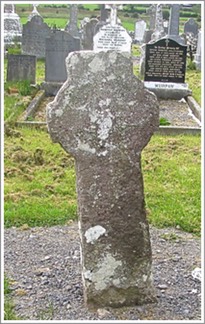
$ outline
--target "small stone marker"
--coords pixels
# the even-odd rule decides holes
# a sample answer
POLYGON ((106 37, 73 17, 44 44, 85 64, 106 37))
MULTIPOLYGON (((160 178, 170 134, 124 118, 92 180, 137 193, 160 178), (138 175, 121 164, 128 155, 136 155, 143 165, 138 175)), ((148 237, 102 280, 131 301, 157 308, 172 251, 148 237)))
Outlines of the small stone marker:
POLYGON ((87 305, 116 307, 146 303, 154 300, 151 265, 152 261, 148 223, 146 219, 140 157, 142 149, 146 146, 154 131, 158 128, 159 118, 158 104, 155 95, 144 88, 143 83, 133 75, 133 66, 130 54, 116 51, 101 52, 87 51, 69 53, 66 62, 68 79, 58 93, 54 101, 47 106, 47 121, 50 134, 54 142, 59 142, 65 150, 74 156, 76 162, 79 226, 80 230, 82 257, 82 266, 85 300, 87 305))
POLYGON ((199 27, 198 26, 198 25, 193 18, 191 18, 185 23, 184 28, 184 32, 185 34, 190 33, 194 34, 195 37, 197 37, 199 27))
POLYGON ((144 36, 144 35, 146 28, 146 22, 143 20, 139 20, 141 21, 137 21, 135 24, 135 35, 134 37, 135 41, 140 42, 138 43, 142 43, 144 36))
POLYGON ((17 81, 28 80, 32 83, 35 84, 36 74, 36 57, 34 56, 18 54, 8 54, 8 58, 7 77, 7 81, 17 81))
POLYGON ((145 77, 144 75, 145 86, 156 93, 158 97, 167 99, 167 96, 171 96, 170 99, 180 99, 190 93, 185 83, 186 59, 187 47, 178 43, 172 39, 168 38, 163 38, 153 43, 146 44, 145 65, 145 77))
POLYGON ((22 42, 22 52, 23 54, 34 55, 38 58, 45 58, 45 56, 46 38, 50 36, 51 31, 49 26, 45 23, 44 23, 43 19, 40 15, 36 14, 31 18, 32 19, 23 25, 22 42))

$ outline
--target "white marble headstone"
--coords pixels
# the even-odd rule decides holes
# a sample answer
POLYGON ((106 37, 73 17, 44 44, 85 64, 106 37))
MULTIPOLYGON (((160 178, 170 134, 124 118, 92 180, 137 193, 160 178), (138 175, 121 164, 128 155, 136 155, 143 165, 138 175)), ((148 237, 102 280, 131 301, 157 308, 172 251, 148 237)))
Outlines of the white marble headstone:
POLYGON ((119 25, 111 26, 113 25, 108 24, 104 26, 99 30, 99 31, 94 37, 94 48, 93 46, 94 51, 98 52, 100 51, 115 50, 127 52, 131 52, 131 46, 132 40, 128 33, 127 33, 126 29, 119 25))
POLYGON ((142 42, 143 40, 144 35, 146 28, 146 22, 143 20, 139 20, 141 21, 137 21, 135 24, 135 40, 139 42, 142 42))

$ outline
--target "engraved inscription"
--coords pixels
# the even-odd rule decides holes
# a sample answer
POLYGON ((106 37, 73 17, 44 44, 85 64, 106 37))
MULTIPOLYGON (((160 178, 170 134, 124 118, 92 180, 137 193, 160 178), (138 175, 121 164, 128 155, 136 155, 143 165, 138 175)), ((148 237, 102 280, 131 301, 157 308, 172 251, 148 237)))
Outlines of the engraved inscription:
POLYGON ((146 47, 145 73, 145 81, 171 82, 178 83, 184 83, 185 78, 186 58, 186 46, 181 45, 174 41, 170 39, 161 39, 161 40, 152 44, 147 44, 146 47))
POLYGON ((109 50, 115 50, 126 51, 130 52, 131 48, 131 41, 132 41, 126 30, 121 26, 117 25, 114 26, 108 25, 102 27, 98 33, 94 36, 94 51, 109 50))

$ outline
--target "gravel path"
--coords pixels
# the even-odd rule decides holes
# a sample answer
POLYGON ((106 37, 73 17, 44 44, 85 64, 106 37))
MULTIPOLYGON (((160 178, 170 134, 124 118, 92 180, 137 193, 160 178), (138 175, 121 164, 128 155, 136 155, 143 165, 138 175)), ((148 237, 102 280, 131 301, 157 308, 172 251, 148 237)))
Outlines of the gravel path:
POLYGON ((57 226, 49 228, 33 228, 25 230, 18 228, 5 229, 4 239, 5 261, 5 273, 13 280, 11 285, 16 314, 26 320, 127 320, 200 320, 201 283, 191 275, 193 269, 200 266, 200 239, 174 228, 160 229, 150 227, 153 256, 153 269, 154 285, 156 289, 157 303, 140 306, 112 309, 108 308, 90 311, 84 306, 83 297, 83 291, 80 270, 79 236, 76 222, 68 226, 57 226))

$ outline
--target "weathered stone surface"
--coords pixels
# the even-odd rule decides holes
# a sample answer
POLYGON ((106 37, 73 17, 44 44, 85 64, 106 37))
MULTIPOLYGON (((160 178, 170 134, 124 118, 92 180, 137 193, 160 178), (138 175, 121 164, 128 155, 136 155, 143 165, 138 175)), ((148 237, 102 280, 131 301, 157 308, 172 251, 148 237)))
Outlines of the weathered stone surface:
POLYGON ((67 31, 56 30, 51 33, 50 37, 46 39, 46 51, 45 74, 45 78, 46 82, 63 82, 66 80, 67 76, 65 63, 65 59, 70 52, 75 51, 80 51, 80 39, 69 34, 67 31))
POLYGON ((32 19, 23 25, 22 42, 22 52, 23 54, 34 55, 38 58, 45 58, 46 40, 46 38, 50 36, 51 32, 51 30, 49 26, 45 23, 44 23, 43 19, 40 15, 36 14, 31 18, 32 19))
POLYGON ((83 280, 84 284, 85 302, 89 305, 119 307, 123 305, 141 304, 147 302, 153 301, 152 273, 151 269, 152 259, 148 224, 146 217, 144 202, 143 183, 141 168, 141 152, 158 126, 159 120, 158 104, 155 95, 144 88, 143 83, 133 75, 132 57, 127 53, 112 51, 103 52, 83 51, 69 54, 66 60, 68 78, 58 93, 54 101, 47 106, 47 121, 50 134, 54 142, 59 142, 65 150, 75 157, 76 163, 79 223, 81 240, 83 280))
POLYGON ((179 36, 179 26, 180 8, 180 4, 172 4, 171 7, 171 9, 169 21, 168 33, 169 37, 178 42, 179 43, 184 44, 184 42, 183 37, 179 36))
POLYGON ((163 23, 162 4, 158 4, 156 8, 156 13, 155 28, 154 32, 151 37, 152 42, 153 41, 157 41, 155 40, 159 39, 165 35, 163 23))
POLYGON ((77 24, 78 16, 78 5, 74 4, 70 4, 70 19, 65 28, 65 32, 66 31, 71 35, 74 37, 80 37, 79 30, 77 24))
POLYGON ((192 18, 190 18, 186 23, 185 21, 184 28, 184 33, 193 33, 197 38, 198 31, 198 27, 199 29, 197 22, 192 18))
POLYGON ((95 34, 96 30, 96 26, 99 21, 97 20, 99 19, 93 18, 91 19, 87 17, 85 17, 81 24, 81 41, 83 50, 93 50, 93 38, 95 34))
POLYGON ((9 46, 14 44, 15 43, 19 43, 21 42, 22 30, 22 26, 20 21, 20 17, 15 12, 15 8, 13 4, 5 4, 4 7, 4 43, 5 47, 9 47, 9 46))
POLYGON ((32 83, 35 84, 36 78, 36 56, 17 54, 8 54, 7 78, 7 81, 17 81, 28 80, 32 83))

